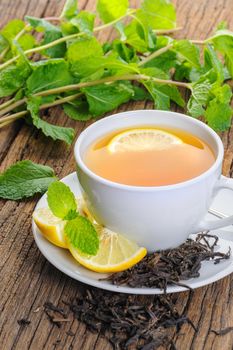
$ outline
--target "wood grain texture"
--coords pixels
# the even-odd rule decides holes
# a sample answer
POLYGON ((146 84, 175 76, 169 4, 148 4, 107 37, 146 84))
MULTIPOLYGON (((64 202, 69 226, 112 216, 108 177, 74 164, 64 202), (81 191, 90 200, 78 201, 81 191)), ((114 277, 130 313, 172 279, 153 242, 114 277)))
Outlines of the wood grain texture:
MULTIPOLYGON (((36 350, 52 349, 67 350, 110 350, 111 346, 103 337, 89 332, 84 325, 75 320, 65 323, 61 329, 51 325, 42 310, 43 303, 48 300, 63 307, 62 300, 69 300, 78 295, 85 286, 64 275, 47 262, 38 250, 33 240, 31 229, 31 217, 37 198, 20 202, 0 201, 0 346, 0 350, 8 350, 12 349, 23 350, 27 349, 36 350), (32 322, 26 327, 18 326, 17 319, 26 318, 32 322), (66 333, 71 330, 75 335, 74 337, 66 333)), ((221 281, 197 290, 192 294, 187 292, 174 295, 178 310, 185 310, 196 326, 201 326, 196 334, 189 325, 183 325, 179 333, 172 336, 178 350, 231 350, 233 346, 233 332, 221 337, 214 334, 210 330, 233 326, 233 278, 229 276, 221 281)), ((61 178, 74 170, 73 150, 60 143, 55 143, 47 139, 37 131, 19 121, 9 127, 1 129, 0 146, 1 171, 20 159, 30 159, 34 161, 52 166, 55 170, 56 174, 61 178)), ((183 27, 182 31, 178 33, 177 37, 188 37, 194 39, 202 39, 209 35, 220 20, 227 20, 233 30, 233 0, 175 0, 178 14, 178 25, 183 27)), ((0 0, 0 26, 4 25, 9 19, 17 17, 22 19, 25 14, 37 16, 55 16, 59 14, 63 5, 63 0, 0 0)), ((223 167, 224 175, 233 176, 233 128, 229 131, 220 135, 224 143, 226 153, 223 167)), ((50 121, 75 128, 77 136, 88 124, 76 122, 66 118, 59 108, 50 111, 50 121)), ((139 102, 121 106, 118 110, 124 110, 150 108, 152 105, 139 102)), ((95 9, 95 0, 79 0, 80 7, 90 10, 95 9)), ((97 35, 104 40, 111 38, 114 33, 112 29, 97 35)), ((139 2, 132 0, 132 6, 139 2)))

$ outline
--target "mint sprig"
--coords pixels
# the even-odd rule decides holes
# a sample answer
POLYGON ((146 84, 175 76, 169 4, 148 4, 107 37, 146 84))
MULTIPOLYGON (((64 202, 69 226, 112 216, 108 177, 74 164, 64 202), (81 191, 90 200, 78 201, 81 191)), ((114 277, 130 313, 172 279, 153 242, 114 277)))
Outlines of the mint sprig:
POLYGON ((96 255, 98 251, 99 247, 99 238, 94 226, 92 224, 88 219, 80 215, 77 210, 77 204, 73 193, 68 186, 61 182, 57 181, 50 185, 47 194, 47 199, 49 207, 53 214, 57 217, 67 221, 64 230, 68 240, 73 246, 81 252, 87 254, 92 255, 96 255))

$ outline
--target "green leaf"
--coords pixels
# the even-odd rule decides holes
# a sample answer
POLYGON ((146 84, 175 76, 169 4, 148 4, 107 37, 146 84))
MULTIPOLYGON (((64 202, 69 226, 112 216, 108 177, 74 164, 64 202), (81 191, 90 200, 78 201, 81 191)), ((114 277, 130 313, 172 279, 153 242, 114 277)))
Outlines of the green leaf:
POLYGON ((140 73, 142 74, 156 78, 165 79, 169 79, 169 75, 167 73, 160 69, 156 67, 150 67, 146 68, 142 68, 140 69, 140 73))
MULTIPOLYGON (((38 18, 29 16, 24 17, 28 23, 39 32, 44 32, 44 38, 42 42, 41 41, 41 45, 47 44, 61 38, 62 37, 62 33, 60 28, 43 19, 38 18)), ((53 58, 57 58, 64 57, 64 54, 66 50, 66 44, 64 43, 60 43, 50 48, 46 49, 44 53, 50 57, 53 58)))
POLYGON ((181 107, 183 107, 185 106, 185 102, 181 95, 179 90, 176 86, 172 85, 168 85, 158 84, 157 87, 158 90, 166 95, 174 102, 181 107))
POLYGON ((62 59, 52 59, 44 61, 39 61, 32 64, 33 72, 27 80, 26 84, 27 90, 28 95, 37 93, 41 91, 48 90, 59 87, 67 85, 72 83, 72 78, 68 70, 68 64, 62 59))
POLYGON ((32 120, 33 125, 38 129, 40 129, 46 136, 50 137, 54 140, 60 140, 65 142, 70 145, 72 142, 74 138, 74 129, 53 125, 41 119, 39 115, 39 107, 41 102, 41 98, 36 97, 35 97, 28 99, 27 105, 27 108, 31 114, 32 120))
POLYGON ((44 193, 52 182, 56 181, 56 177, 52 168, 42 165, 34 163, 29 160, 26 160, 17 162, 0 175, 0 197, 6 199, 17 200, 21 199, 25 197, 30 197, 37 193, 44 193))
POLYGON ((207 46, 204 51, 205 67, 208 70, 212 68, 213 68, 216 74, 218 82, 221 83, 224 81, 224 67, 222 63, 217 56, 217 55, 212 46, 208 45, 207 46))
POLYGON ((169 72, 171 68, 175 67, 175 66, 177 62, 177 58, 175 52, 169 51, 166 52, 155 58, 144 64, 143 67, 156 67, 165 72, 166 73, 168 73, 169 72))
POLYGON ((141 10, 139 10, 137 16, 144 19, 143 20, 153 29, 170 29, 175 27, 176 25, 176 14, 174 5, 168 0, 144 0, 141 6, 141 10))
POLYGON ((87 11, 81 11, 79 14, 70 20, 70 23, 75 26, 78 30, 79 32, 83 32, 89 35, 91 35, 93 32, 95 16, 95 14, 93 14, 87 11))
POLYGON ((205 118, 209 126, 213 128, 214 130, 219 131, 226 131, 231 125, 231 120, 233 111, 231 107, 227 104, 221 103, 216 99, 213 99, 209 104, 205 112, 205 118))
POLYGON ((85 93, 89 106, 89 110, 91 114, 95 117, 99 116, 116 108, 123 103, 128 101, 132 97, 134 93, 131 87, 125 82, 117 82, 109 84, 102 84, 90 87, 84 88, 81 90, 85 93))
POLYGON ((24 52, 25 51, 31 49, 36 46, 36 41, 35 39, 31 34, 27 33, 23 35, 17 40, 17 41, 24 52))
POLYGON ((8 96, 14 93, 22 87, 23 87, 26 80, 30 74, 31 72, 31 68, 28 63, 27 60, 22 53, 20 49, 19 51, 15 46, 15 48, 20 56, 16 64, 12 64, 0 71, 0 97, 3 97, 8 96))
POLYGON ((151 100, 151 95, 144 89, 136 85, 132 85, 133 91, 134 89, 134 94, 132 98, 133 101, 140 101, 151 100))
POLYGON ((94 37, 90 37, 92 38, 80 38, 78 39, 69 46, 67 52, 67 57, 68 61, 72 64, 77 62, 82 59, 85 58, 92 56, 94 57, 98 57, 103 55, 103 52, 102 47, 98 40, 94 37))
POLYGON ((203 116, 205 111, 204 108, 206 105, 211 87, 211 85, 208 80, 204 81, 198 82, 192 84, 192 94, 188 102, 187 107, 188 111, 190 115, 197 118, 198 117, 203 116))
POLYGON ((98 251, 99 247, 99 238, 97 233, 94 227, 90 221, 86 218, 81 216, 79 216, 74 219, 70 221, 67 222, 65 226, 65 233, 70 243, 81 252, 85 254, 94 255, 96 255, 98 251))
POLYGON ((196 67, 200 67, 200 53, 198 47, 193 44, 188 40, 180 40, 178 41, 174 41, 173 44, 173 50, 180 56, 182 60, 185 60, 189 62, 192 66, 196 67))
POLYGON ((63 183, 59 181, 56 181, 51 184, 48 189, 47 195, 47 199, 49 207, 52 212, 55 216, 64 220, 71 220, 77 216, 77 206, 74 194, 73 193, 68 186, 63 183))
POLYGON ((90 113, 89 110, 89 106, 87 102, 88 101, 74 101, 64 104, 63 107, 64 111, 71 119, 81 121, 86 121, 92 118, 93 117, 90 113))
POLYGON ((106 0, 98 0, 97 5, 97 10, 99 15, 101 19, 104 23, 108 23, 117 19, 125 15, 127 11, 129 4, 128 5, 128 0, 110 0, 112 1, 106 0))
POLYGON ((4 37, 4 36, 0 34, 0 52, 1 52, 8 47, 9 47, 9 43, 8 42, 4 37))
POLYGON ((71 67, 71 71, 74 76, 85 81, 96 80, 101 78, 103 74, 108 75, 117 75, 131 73, 138 73, 139 71, 136 64, 132 63, 128 64, 120 59, 114 57, 108 56, 102 56, 96 57, 92 56, 85 58, 73 63, 71 67))
POLYGON ((12 39, 14 39, 17 34, 25 27, 25 23, 21 20, 17 19, 13 19, 6 24, 1 31, 1 33, 8 42, 10 43, 12 39))
POLYGON ((143 53, 155 48, 156 39, 154 34, 153 33, 148 27, 147 25, 142 23, 139 19, 137 21, 136 19, 132 21, 125 28, 124 32, 126 37, 125 43, 132 46, 136 51, 143 53))
POLYGON ((224 55, 226 65, 231 75, 232 78, 233 76, 233 32, 230 31, 226 29, 224 30, 218 30, 213 37, 212 37, 207 41, 212 41, 216 50, 217 50, 224 55))
POLYGON ((157 85, 150 81, 143 83, 151 95, 154 101, 156 108, 162 110, 169 110, 170 108, 170 98, 164 93, 159 90, 157 85))
POLYGON ((66 1, 63 8, 62 12, 60 16, 61 18, 65 18, 69 19, 73 17, 77 14, 77 0, 66 0, 66 1))
POLYGON ((113 47, 114 51, 118 54, 120 58, 126 62, 130 63, 131 62, 137 62, 138 59, 136 55, 136 51, 134 48, 130 47, 118 40, 115 40, 113 43, 113 47))

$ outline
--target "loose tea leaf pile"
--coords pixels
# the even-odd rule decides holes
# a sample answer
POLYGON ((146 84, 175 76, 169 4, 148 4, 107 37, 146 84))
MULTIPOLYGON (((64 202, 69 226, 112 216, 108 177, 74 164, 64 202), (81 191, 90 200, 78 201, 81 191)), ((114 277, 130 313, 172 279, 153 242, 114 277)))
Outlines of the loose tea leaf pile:
MULTIPOLYGON (((156 349, 161 345, 165 348, 175 349, 169 329, 173 327, 178 332, 180 328, 184 323, 188 323, 196 330, 195 326, 192 322, 186 315, 178 312, 175 305, 175 299, 176 295, 169 295, 141 296, 107 292, 103 290, 94 288, 88 289, 84 287, 80 293, 80 295, 70 302, 64 302, 68 307, 74 318, 86 324, 89 330, 103 334, 111 343, 114 349, 119 350, 132 350, 130 349, 152 350, 156 349)), ((166 289, 167 285, 171 283, 179 283, 180 279, 186 279, 198 276, 201 265, 201 261, 208 260, 212 260, 214 264, 220 263, 221 259, 228 259, 230 256, 230 250, 227 253, 213 252, 218 240, 216 236, 204 234, 199 234, 195 241, 190 239, 178 248, 159 253, 151 254, 133 268, 125 272, 112 275, 109 280, 118 284, 126 283, 131 286, 138 287, 145 285, 151 287, 157 286, 166 289)), ((50 321, 56 326, 61 327, 62 322, 66 320, 70 312, 65 312, 60 308, 55 307, 50 303, 45 303, 45 311, 48 316, 50 321), (56 312, 66 318, 59 322, 56 316, 56 312)), ((230 332, 231 328, 219 332, 219 334, 230 332)))
POLYGON ((191 278, 199 277, 199 269, 200 271, 202 261, 212 260, 214 264, 218 264, 221 260, 230 258, 230 248, 227 253, 215 252, 214 248, 217 244, 218 240, 217 236, 202 233, 197 236, 196 240, 189 239, 183 244, 177 248, 158 253, 148 254, 145 258, 132 268, 125 271, 110 275, 107 279, 116 285, 123 285, 125 284, 131 287, 155 287, 164 289, 165 293, 167 286, 172 284, 186 286, 179 281, 183 280, 187 280, 191 278), (212 237, 212 243, 210 240, 212 237))
POLYGON ((189 92, 189 98, 185 111, 195 118, 202 117, 215 130, 224 131, 230 126, 232 114, 231 102, 232 90, 227 81, 233 78, 233 32, 227 29, 227 23, 220 23, 211 36, 204 40, 176 39, 171 35, 176 32, 176 12, 173 4, 168 0, 143 0, 139 8, 130 8, 129 0, 97 0, 96 11, 90 12, 78 9, 76 0, 67 0, 60 17, 38 18, 26 16, 24 20, 11 20, 0 32, 0 98, 7 98, 0 106, 0 128, 5 126, 18 119, 22 118, 53 140, 62 140, 69 144, 73 141, 75 133, 73 129, 52 124, 44 118, 41 111, 59 105, 63 107, 65 113, 73 120, 84 121, 102 116, 131 100, 152 100, 156 109, 170 110, 171 101, 184 108, 186 104, 178 88, 186 88, 189 92), (95 35, 110 27, 115 29, 113 40, 103 42, 98 40, 95 35))

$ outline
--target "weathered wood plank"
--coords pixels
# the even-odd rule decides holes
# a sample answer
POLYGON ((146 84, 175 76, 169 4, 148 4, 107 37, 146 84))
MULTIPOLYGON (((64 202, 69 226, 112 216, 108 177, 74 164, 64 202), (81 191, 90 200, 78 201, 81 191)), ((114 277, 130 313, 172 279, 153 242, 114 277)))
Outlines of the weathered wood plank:
MULTIPOLYGON (((14 349, 20 350, 25 349, 40 350, 44 349, 107 350, 112 348, 108 342, 97 334, 90 333, 85 326, 76 320, 72 320, 63 325, 61 329, 51 325, 42 311, 42 306, 45 301, 50 300, 54 303, 63 306, 62 301, 71 299, 78 295, 85 286, 65 276, 48 263, 40 253, 33 240, 31 232, 31 216, 36 200, 34 199, 18 203, 7 201, 0 201, 1 216, 0 221, 0 282, 0 339, 1 349, 7 350, 14 349), (17 319, 28 318, 31 322, 30 326, 24 327, 17 325, 17 319), (72 337, 66 333, 70 330, 76 335, 72 337), (61 342, 56 344, 57 339, 61 342)), ((229 277, 212 285, 196 290, 192 296, 188 292, 175 295, 177 309, 186 311, 195 324, 201 327, 196 334, 189 325, 184 325, 179 333, 173 336, 178 350, 220 349, 229 350, 233 347, 233 333, 218 338, 211 330, 233 325, 233 279, 229 277)), ((62 144, 52 142, 39 133, 20 122, 1 130, 0 147, 1 170, 18 160, 28 158, 40 163, 52 166, 60 178, 73 171, 74 167, 72 148, 68 149, 62 144)), ((220 20, 227 20, 233 29, 233 21, 232 17, 233 5, 232 0, 176 0, 178 16, 178 24, 183 26, 183 30, 177 34, 177 38, 185 36, 194 39, 203 39, 211 33, 213 29, 220 20)), ((59 14, 64 1, 54 0, 1 0, 0 5, 0 22, 2 26, 11 18, 22 18, 26 13, 35 16, 54 16, 59 14)), ((226 152, 223 170, 225 174, 232 176, 233 172, 233 128, 229 131, 221 135, 226 152)), ((67 120, 59 108, 50 112, 50 120, 65 125, 75 127, 77 136, 87 124, 67 120)), ((151 105, 138 102, 122 106, 119 110, 150 108, 151 105)), ((96 2, 89 0, 79 0, 80 6, 93 11, 96 2)), ((112 29, 97 35, 104 40, 110 38, 115 33, 112 29)), ((133 1, 132 6, 139 1, 133 1)))

